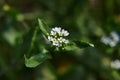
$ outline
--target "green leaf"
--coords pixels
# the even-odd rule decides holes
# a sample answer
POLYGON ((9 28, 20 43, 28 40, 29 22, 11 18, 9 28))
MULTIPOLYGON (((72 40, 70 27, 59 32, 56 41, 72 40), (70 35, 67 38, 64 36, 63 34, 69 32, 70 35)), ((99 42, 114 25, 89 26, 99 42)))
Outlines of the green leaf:
POLYGON ((39 65, 40 63, 38 61, 34 60, 34 56, 33 56, 28 59, 24 54, 25 62, 25 66, 28 67, 35 67, 39 65))
POLYGON ((32 68, 36 67, 42 63, 46 60, 51 58, 51 56, 50 55, 46 53, 41 53, 43 54, 39 54, 29 57, 31 58, 27 58, 25 54, 24 56, 25 60, 25 66, 28 67, 32 68))
POLYGON ((21 53, 24 53, 22 54, 26 53, 26 54, 30 53, 31 50, 35 41, 38 29, 38 27, 35 27, 31 28, 25 35, 24 33, 23 40, 21 48, 21 53))
POLYGON ((38 19, 38 21, 40 29, 45 36, 47 36, 50 32, 50 28, 40 19, 38 19))
POLYGON ((16 30, 15 29, 11 27, 11 28, 8 29, 2 33, 3 38, 11 45, 15 46, 16 44, 16 40, 18 37, 19 36, 22 34, 16 30))
POLYGON ((77 41, 73 41, 77 47, 82 48, 90 47, 94 47, 94 44, 89 43, 89 42, 77 41))

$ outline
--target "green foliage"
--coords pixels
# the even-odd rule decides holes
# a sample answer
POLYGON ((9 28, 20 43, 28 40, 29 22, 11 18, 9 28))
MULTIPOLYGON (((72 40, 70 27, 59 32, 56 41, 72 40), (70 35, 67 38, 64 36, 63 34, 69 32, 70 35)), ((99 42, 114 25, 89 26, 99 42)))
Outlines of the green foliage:
POLYGON ((30 31, 29 29, 27 33, 23 35, 23 38, 21 50, 23 51, 22 54, 29 54, 31 50, 34 46, 34 42, 35 42, 38 28, 37 27, 33 27, 35 28, 31 28, 30 31))
MULTIPOLYGON (((50 31, 48 26, 43 24, 45 23, 39 19, 38 20, 40 29, 39 30, 37 26, 36 28, 30 30, 28 34, 25 38, 30 39, 26 41, 29 41, 29 43, 27 42, 24 42, 25 46, 26 44, 27 43, 29 46, 25 48, 29 48, 26 50, 30 49, 29 50, 28 54, 30 55, 31 51, 32 48, 33 53, 35 51, 33 47, 37 47, 35 46, 33 46, 36 40, 37 31, 41 30, 43 34, 44 37, 44 35, 47 36, 47 33, 51 32, 50 31)), ((37 55, 34 55, 29 58, 26 57, 26 55, 24 55, 26 68, 27 67, 36 67, 40 64, 44 62, 45 60, 49 59, 51 55, 48 55, 48 53, 37 53, 37 55)), ((93 44, 85 42, 78 41, 74 41, 75 44, 80 48, 93 47, 93 44)), ((59 51, 61 50, 63 49, 59 49, 59 51)), ((50 53, 49 50, 48 52, 50 53)))
MULTIPOLYGON (((27 58, 25 54, 24 56, 25 60, 25 63, 26 67, 35 67, 42 63, 46 60, 50 58, 50 55, 47 54, 46 51, 43 53, 36 52, 36 47, 37 47, 39 46, 35 46, 35 44, 37 40, 36 41, 37 37, 36 39, 37 35, 37 34, 40 30, 44 33, 42 34, 46 33, 49 33, 45 31, 47 31, 46 28, 48 26, 44 25, 43 20, 42 22, 39 18, 38 20, 40 29, 37 27, 34 28, 29 30, 27 34, 26 36, 25 34, 25 38, 23 43, 25 47, 25 45, 29 45, 27 46, 23 49, 27 48, 26 49, 25 51, 27 51, 23 53, 27 53, 30 58, 27 58), (38 54, 37 55, 33 55, 34 54, 38 54), (30 56, 31 55, 32 55, 34 56, 30 56)), ((44 34, 46 35, 48 34, 44 34)), ((38 45, 40 45, 39 43, 38 45)), ((42 49, 41 51, 43 51, 42 49)))
POLYGON ((120 41, 114 46, 107 45, 101 42, 101 38, 104 36, 110 36, 112 31, 115 31, 120 37, 120 0, 30 0, 22 1, 24 0, 19 0, 15 2, 15 0, 9 0, 5 1, 1 0, 0 3, 1 10, 0 13, 0 79, 3 80, 120 80, 120 70, 112 67, 111 64, 112 61, 120 59, 120 41), (63 47, 56 47, 51 44, 47 39, 47 38, 50 33, 50 27, 61 27, 66 30, 70 33, 67 39, 71 42, 63 47))
POLYGON ((31 67, 32 68, 36 67, 42 63, 46 60, 51 58, 49 54, 45 53, 40 53, 40 54, 32 56, 29 58, 27 58, 24 54, 25 62, 26 67, 31 67))
MULTIPOLYGON (((24 56, 25 59, 25 63, 26 67, 35 67, 39 65, 40 64, 37 60, 35 56, 33 56, 28 59, 27 60, 26 56, 24 56)), ((39 59, 40 59, 40 58, 39 57, 39 59)))
POLYGON ((75 43, 77 47, 82 48, 90 47, 94 47, 94 45, 90 43, 81 41, 74 41, 74 43, 75 43))
POLYGON ((48 26, 40 19, 38 19, 38 21, 40 29, 45 36, 47 36, 50 32, 50 30, 48 26))

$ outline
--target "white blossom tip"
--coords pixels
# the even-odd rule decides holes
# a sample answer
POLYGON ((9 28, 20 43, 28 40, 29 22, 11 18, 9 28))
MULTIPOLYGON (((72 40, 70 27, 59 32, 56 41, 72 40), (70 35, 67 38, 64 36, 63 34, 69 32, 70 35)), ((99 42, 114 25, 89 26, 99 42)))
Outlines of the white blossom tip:
POLYGON ((69 35, 69 32, 68 31, 63 29, 60 27, 54 27, 56 28, 52 28, 50 32, 50 36, 49 34, 48 39, 54 46, 61 47, 64 45, 68 44, 69 42, 70 41, 64 38, 69 35))

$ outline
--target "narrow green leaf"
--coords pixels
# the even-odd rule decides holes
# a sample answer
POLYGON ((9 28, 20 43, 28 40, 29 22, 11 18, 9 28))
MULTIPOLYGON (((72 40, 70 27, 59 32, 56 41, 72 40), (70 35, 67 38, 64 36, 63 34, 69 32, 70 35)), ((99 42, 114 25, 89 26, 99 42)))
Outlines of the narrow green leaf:
POLYGON ((77 47, 82 48, 90 47, 94 47, 94 44, 88 43, 89 42, 77 41, 73 41, 76 45, 77 47))
POLYGON ((42 53, 42 54, 35 55, 30 57, 31 58, 27 58, 25 54, 24 56, 25 60, 25 66, 28 67, 32 68, 36 67, 42 63, 46 60, 51 58, 51 56, 50 55, 46 53, 42 53))
POLYGON ((50 32, 50 28, 40 19, 38 19, 38 21, 40 29, 45 36, 47 36, 50 32))
POLYGON ((21 53, 23 53, 24 55, 24 53, 28 54, 31 50, 35 41, 38 29, 38 27, 35 27, 31 28, 25 35, 24 33, 23 40, 23 41, 21 49, 21 53))

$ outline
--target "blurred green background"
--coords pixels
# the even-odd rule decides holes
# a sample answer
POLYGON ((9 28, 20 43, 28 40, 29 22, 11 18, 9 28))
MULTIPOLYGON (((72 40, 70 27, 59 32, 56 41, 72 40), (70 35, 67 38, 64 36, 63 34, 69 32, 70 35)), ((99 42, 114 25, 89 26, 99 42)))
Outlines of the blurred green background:
MULTIPOLYGON (((111 68, 111 61, 113 61, 120 58, 120 50, 119 41, 117 45, 113 47, 112 47, 101 42, 101 37, 105 35, 109 36, 112 31, 118 32, 118 36, 120 33, 120 0, 0 0, 0 80, 120 80, 120 70, 111 68), (20 37, 26 34, 29 30, 36 26, 38 26, 38 22, 37 19, 40 18, 44 20, 51 28, 57 26, 59 26, 69 31, 70 35, 69 38, 73 40, 76 39, 93 43, 96 46, 93 48, 78 49, 75 51, 70 51, 64 52, 58 56, 53 56, 56 57, 51 60, 50 59, 51 65, 46 62, 42 63, 42 64, 35 68, 29 68, 25 67, 24 62, 24 55, 26 51, 26 46, 29 46, 29 44, 23 44, 24 37, 20 37)), ((44 39, 40 39, 39 44, 39 45, 43 44, 44 39)), ((26 41, 26 43, 30 41, 29 37, 26 41)), ((41 35, 37 36, 41 38, 41 35)))

